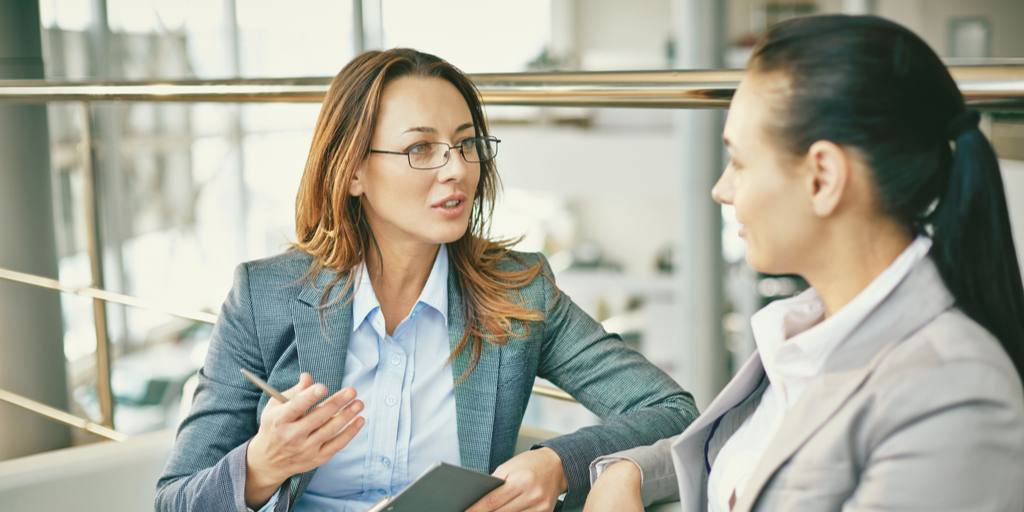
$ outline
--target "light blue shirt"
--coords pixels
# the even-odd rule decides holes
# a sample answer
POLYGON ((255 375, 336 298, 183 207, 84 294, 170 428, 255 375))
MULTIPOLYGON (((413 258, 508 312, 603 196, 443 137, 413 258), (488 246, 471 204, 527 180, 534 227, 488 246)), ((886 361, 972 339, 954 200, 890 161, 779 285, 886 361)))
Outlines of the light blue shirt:
MULTIPOLYGON (((423 290, 409 315, 397 326, 392 337, 386 334, 384 318, 364 265, 359 271, 360 281, 352 300, 353 328, 349 340, 342 385, 354 388, 366 407, 361 415, 367 421, 355 438, 317 471, 304 493, 296 503, 293 510, 301 512, 317 511, 362 512, 385 495, 393 495, 402 490, 430 466, 439 461, 461 466, 457 430, 453 372, 447 361, 450 351, 447 323, 448 303, 447 282, 449 262, 446 247, 442 243, 423 290)), ((262 510, 271 510, 277 499, 276 495, 262 510)))

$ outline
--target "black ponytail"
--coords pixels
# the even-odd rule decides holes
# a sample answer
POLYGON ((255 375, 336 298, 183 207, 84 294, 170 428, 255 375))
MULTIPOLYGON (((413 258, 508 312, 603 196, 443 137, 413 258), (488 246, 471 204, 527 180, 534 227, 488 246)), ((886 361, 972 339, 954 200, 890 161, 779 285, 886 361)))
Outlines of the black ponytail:
POLYGON ((935 213, 932 255, 947 286, 956 298, 959 307, 999 339, 1021 375, 1024 362, 1024 289, 1013 240, 1001 174, 993 148, 978 127, 978 114, 974 111, 965 111, 951 122, 948 135, 955 145, 949 186, 935 213))
POLYGON ((994 150, 978 127, 978 113, 966 109, 962 93, 937 55, 919 37, 898 24, 875 17, 817 16, 793 19, 775 26, 755 47, 747 68, 756 72, 783 72, 789 77, 791 90, 785 105, 778 106, 780 125, 771 135, 794 155, 803 155, 815 141, 823 140, 858 148, 867 158, 880 200, 888 215, 897 220, 911 235, 933 236, 931 255, 959 308, 999 339, 1020 375, 1024 377, 1024 288, 1012 236, 1001 175, 994 150))

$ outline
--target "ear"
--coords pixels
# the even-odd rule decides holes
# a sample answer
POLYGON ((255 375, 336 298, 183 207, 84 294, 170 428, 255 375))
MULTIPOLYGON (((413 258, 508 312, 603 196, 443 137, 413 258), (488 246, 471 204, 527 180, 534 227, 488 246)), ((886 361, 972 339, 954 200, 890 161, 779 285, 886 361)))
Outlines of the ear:
POLYGON ((349 183, 348 192, 351 196, 357 197, 362 196, 365 191, 365 185, 366 181, 365 179, 369 158, 363 160, 355 170, 349 183))
POLYGON ((850 179, 851 164, 849 155, 843 148, 829 141, 817 141, 810 147, 806 156, 806 163, 809 169, 808 186, 814 213, 820 217, 827 217, 834 213, 844 198, 850 179))

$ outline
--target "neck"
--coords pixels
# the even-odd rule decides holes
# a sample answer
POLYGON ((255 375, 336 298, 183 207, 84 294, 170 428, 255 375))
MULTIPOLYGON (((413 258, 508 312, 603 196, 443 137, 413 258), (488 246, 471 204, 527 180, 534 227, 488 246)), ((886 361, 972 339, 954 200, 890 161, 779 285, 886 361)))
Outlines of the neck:
POLYGON ((895 261, 913 240, 908 234, 894 222, 887 219, 880 219, 857 229, 847 229, 822 238, 815 244, 819 249, 811 267, 801 274, 820 296, 825 308, 825 317, 830 316, 850 302, 895 261))
POLYGON ((380 253, 371 241, 364 259, 369 278, 385 319, 387 333, 392 334, 399 323, 409 314, 423 290, 428 279, 439 249, 440 244, 404 243, 393 243, 378 236, 377 241, 380 253))
POLYGON ((382 304, 389 298, 410 293, 418 297, 424 288, 440 246, 439 244, 411 244, 400 247, 378 239, 380 254, 371 242, 365 262, 370 279, 379 300, 382 304))

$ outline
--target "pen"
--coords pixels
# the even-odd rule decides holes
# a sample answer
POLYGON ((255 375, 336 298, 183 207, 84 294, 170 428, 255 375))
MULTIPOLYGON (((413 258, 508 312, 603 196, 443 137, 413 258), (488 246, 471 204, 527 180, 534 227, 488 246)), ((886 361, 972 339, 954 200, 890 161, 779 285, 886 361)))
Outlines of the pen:
POLYGON ((240 370, 243 375, 254 384, 277 400, 282 403, 288 402, 288 399, 285 397, 278 391, 266 382, 254 374, 243 368, 240 370))

